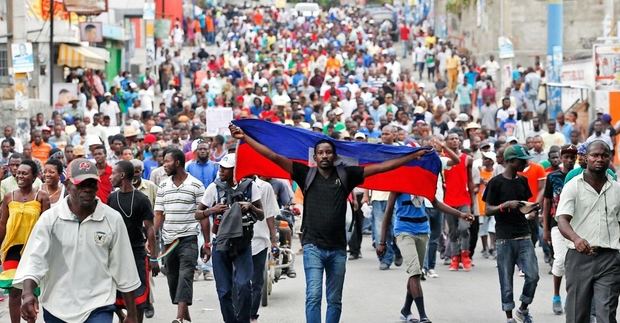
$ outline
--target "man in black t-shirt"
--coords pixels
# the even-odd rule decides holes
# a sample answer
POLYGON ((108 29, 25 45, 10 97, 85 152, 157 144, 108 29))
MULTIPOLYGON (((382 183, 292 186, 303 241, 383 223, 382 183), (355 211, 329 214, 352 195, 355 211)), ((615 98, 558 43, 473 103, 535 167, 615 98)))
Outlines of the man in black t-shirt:
POLYGON ((514 145, 506 148, 503 155, 505 169, 503 173, 492 178, 487 185, 483 198, 486 203, 486 216, 495 216, 496 224, 496 240, 497 262, 501 293, 502 309, 506 314, 508 323, 516 322, 512 312, 515 306, 513 295, 513 277, 515 265, 519 265, 525 276, 524 285, 520 299, 522 303, 515 315, 520 322, 531 322, 532 319, 527 306, 532 303, 539 278, 537 260, 533 244, 530 238, 530 229, 524 213, 529 213, 536 209, 537 205, 530 206, 525 203, 532 195, 526 178, 518 175, 517 172, 523 171, 531 157, 522 145, 514 145), (528 205, 531 210, 524 210, 528 205))
MULTIPOLYGON (((154 257, 147 259, 143 232, 146 232, 149 250, 155 250, 155 236, 153 228, 153 220, 154 216, 150 201, 147 196, 134 188, 132 184, 134 173, 134 168, 132 162, 121 160, 113 168, 110 178, 113 187, 117 187, 120 189, 111 193, 108 199, 108 205, 115 210, 120 213, 126 225, 138 273, 141 281, 141 285, 134 293, 135 299, 135 303, 137 310, 138 322, 142 322, 144 313, 144 309, 148 306, 148 298, 150 290, 150 286, 147 271, 151 268, 153 276, 157 275, 159 271, 158 261, 154 257)), ((122 297, 118 293, 116 302, 118 319, 122 322, 124 317, 122 311, 124 304, 122 297)))
POLYGON ((552 268, 554 294, 552 304, 552 309, 555 315, 563 314, 563 308, 560 293, 560 285, 565 272, 565 257, 568 250, 566 240, 561 234, 554 218, 567 173, 574 168, 577 152, 577 148, 573 145, 564 145, 561 149, 560 154, 563 167, 549 174, 546 180, 544 192, 543 209, 543 240, 553 247, 554 257, 552 268))
POLYGON ((304 253, 304 269, 306 277, 306 322, 311 323, 321 322, 321 307, 323 278, 324 272, 326 276, 327 322, 339 322, 342 306, 341 302, 346 263, 346 242, 345 225, 346 201, 353 188, 363 183, 366 177, 392 170, 424 155, 428 150, 424 149, 398 158, 367 166, 348 166, 338 171, 335 165, 337 157, 335 143, 326 139, 320 140, 315 144, 313 158, 317 165, 315 176, 310 185, 306 185, 307 176, 312 168, 296 162, 277 154, 267 147, 248 136, 238 126, 230 125, 229 129, 234 138, 245 141, 248 145, 289 173, 301 188, 308 187, 304 194, 304 211, 302 227, 303 234, 302 241, 304 253), (338 173, 346 172, 346 180, 341 180, 338 173))

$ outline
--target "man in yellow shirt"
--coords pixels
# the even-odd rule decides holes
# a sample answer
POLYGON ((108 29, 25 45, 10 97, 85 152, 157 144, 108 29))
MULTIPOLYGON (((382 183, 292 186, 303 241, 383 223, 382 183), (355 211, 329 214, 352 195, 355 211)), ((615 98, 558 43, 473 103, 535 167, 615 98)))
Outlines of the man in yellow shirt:
POLYGON ((452 56, 446 59, 446 68, 448 76, 448 86, 449 92, 453 93, 455 91, 457 84, 457 80, 458 72, 460 68, 460 57, 453 50, 452 56))

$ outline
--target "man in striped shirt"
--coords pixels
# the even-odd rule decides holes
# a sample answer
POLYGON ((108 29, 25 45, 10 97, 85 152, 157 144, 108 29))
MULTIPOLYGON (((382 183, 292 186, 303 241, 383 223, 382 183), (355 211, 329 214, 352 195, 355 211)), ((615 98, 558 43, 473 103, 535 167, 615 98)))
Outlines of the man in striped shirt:
POLYGON ((182 151, 178 149, 170 149, 165 152, 163 168, 168 176, 159 186, 155 203, 155 233, 161 230, 165 248, 167 254, 164 261, 168 272, 167 277, 171 300, 177 307, 176 319, 173 323, 191 322, 188 308, 192 303, 194 270, 197 263, 198 253, 197 236, 202 231, 206 242, 203 248, 207 258, 211 255, 208 237, 208 220, 199 222, 194 219, 196 208, 204 192, 204 186, 200 181, 185 171, 185 157, 182 151))

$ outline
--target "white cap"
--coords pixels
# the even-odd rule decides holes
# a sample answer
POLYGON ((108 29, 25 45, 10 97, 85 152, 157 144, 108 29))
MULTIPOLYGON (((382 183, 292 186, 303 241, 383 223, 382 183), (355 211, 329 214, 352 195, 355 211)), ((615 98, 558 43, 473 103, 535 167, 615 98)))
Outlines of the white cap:
POLYGON ((150 133, 153 134, 161 133, 163 132, 163 128, 159 126, 154 126, 150 129, 150 133))
POLYGON ((219 163, 220 167, 227 168, 234 168, 236 163, 236 154, 232 153, 225 155, 220 161, 219 163))
POLYGON ((320 122, 315 122, 312 126, 312 128, 316 128, 323 129, 323 124, 320 122))
POLYGON ((488 151, 490 152, 482 152, 482 156, 485 158, 487 158, 493 160, 495 163, 496 159, 496 153, 492 152, 488 151))
POLYGON ((417 84, 419 88, 425 88, 425 84, 421 82, 417 84))
POLYGON ((513 142, 513 141, 518 143, 518 139, 514 136, 509 136, 508 138, 507 136, 506 142, 509 143, 513 142))
POLYGON ((511 115, 516 115, 516 111, 517 112, 515 108, 508 108, 507 111, 508 114, 511 115))
POLYGON ((424 114, 425 110, 422 106, 416 106, 414 110, 414 114, 424 114))
POLYGON ((104 95, 104 97, 111 96, 113 95, 109 92, 105 92, 104 95))
POLYGON ((365 134, 361 132, 357 132, 356 134, 355 132, 354 139, 366 139, 366 135, 365 134))
POLYGON ((460 113, 456 119, 457 122, 468 122, 469 120, 469 116, 465 113, 460 113))
POLYGON ((98 145, 102 144, 102 143, 99 137, 95 135, 87 135, 86 138, 85 147, 88 147, 92 145, 98 145))
POLYGON ((338 115, 342 115, 344 113, 343 109, 338 107, 339 108, 334 109, 334 114, 338 116, 338 115))

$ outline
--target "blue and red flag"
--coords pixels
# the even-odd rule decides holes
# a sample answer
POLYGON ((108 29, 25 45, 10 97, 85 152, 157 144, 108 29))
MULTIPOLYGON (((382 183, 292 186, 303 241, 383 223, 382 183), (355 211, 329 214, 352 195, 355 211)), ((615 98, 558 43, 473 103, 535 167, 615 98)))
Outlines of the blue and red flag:
MULTIPOLYGON (((315 143, 322 139, 331 139, 325 135, 303 129, 252 119, 235 120, 233 123, 258 142, 268 147, 276 153, 295 161, 314 167, 313 150, 315 143)), ((434 201, 437 184, 437 176, 441 169, 441 163, 436 151, 425 155, 418 160, 414 160, 394 170, 366 178, 361 187, 375 190, 401 192, 425 197, 434 201)), ((407 146, 396 146, 366 143, 332 140, 336 146, 336 153, 345 165, 357 165, 362 166, 374 164, 406 155, 421 149, 407 146)), ((237 152, 235 176, 238 180, 249 175, 257 175, 269 177, 291 179, 290 174, 271 161, 258 153, 245 142, 240 142, 237 152)))

